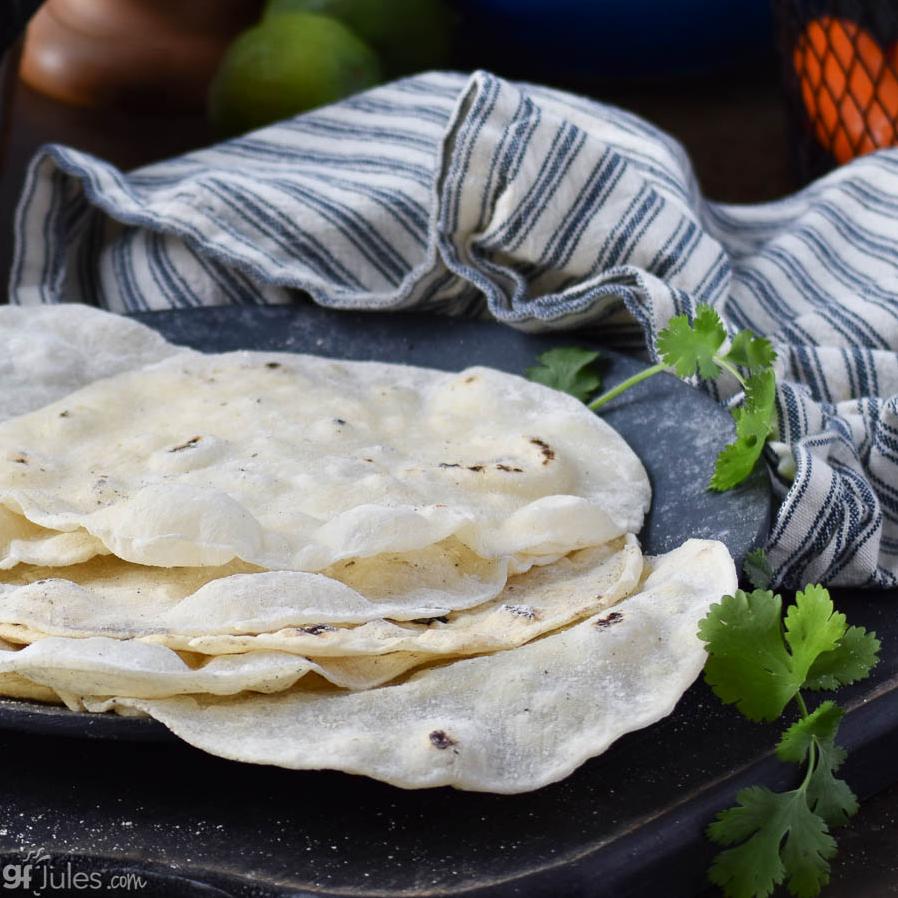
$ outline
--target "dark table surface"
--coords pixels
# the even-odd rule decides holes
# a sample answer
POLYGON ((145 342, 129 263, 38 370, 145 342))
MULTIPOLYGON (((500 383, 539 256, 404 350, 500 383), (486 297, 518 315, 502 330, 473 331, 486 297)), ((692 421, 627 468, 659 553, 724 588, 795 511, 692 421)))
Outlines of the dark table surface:
MULTIPOLYGON (((745 71, 697 80, 607 88, 592 93, 642 114, 682 140, 692 156, 704 190, 711 198, 736 202, 764 201, 784 194, 795 186, 791 173, 787 138, 786 117, 777 83, 775 62, 768 59, 745 71)), ((11 222, 26 163, 39 144, 57 140, 97 154, 127 169, 208 143, 211 136, 202 118, 186 116, 176 119, 71 109, 37 95, 16 81, 14 55, 4 60, 4 96, 0 151, 0 282, 6 283, 11 253, 11 222)), ((898 785, 865 802, 860 815, 838 834, 842 850, 834 864, 833 881, 824 894, 832 898, 898 894, 898 785)))

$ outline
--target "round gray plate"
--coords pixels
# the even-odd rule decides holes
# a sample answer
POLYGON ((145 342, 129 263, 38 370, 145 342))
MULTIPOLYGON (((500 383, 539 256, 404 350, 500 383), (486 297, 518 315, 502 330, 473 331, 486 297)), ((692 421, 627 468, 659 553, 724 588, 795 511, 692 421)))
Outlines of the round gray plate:
MULTIPOLYGON (((347 360, 376 360, 455 370, 474 365, 484 365, 521 375, 548 347, 574 345, 600 349, 603 380, 607 388, 646 367, 641 361, 604 349, 592 339, 568 334, 528 335, 494 323, 424 315, 341 312, 303 304, 285 307, 220 307, 145 313, 133 316, 176 343, 211 352, 245 349, 310 353, 347 360)), ((770 522, 771 497, 766 473, 759 469, 740 487, 726 493, 712 493, 705 488, 718 452, 734 435, 731 415, 705 394, 664 373, 640 384, 609 405, 602 416, 620 432, 644 462, 653 486, 653 504, 640 537, 645 553, 658 554, 671 550, 690 537, 723 540, 739 565, 747 552, 764 541, 770 522)), ((76 713, 55 707, 17 701, 0 701, 0 725, 26 731, 95 738, 140 740, 170 737, 161 725, 146 719, 76 713)))

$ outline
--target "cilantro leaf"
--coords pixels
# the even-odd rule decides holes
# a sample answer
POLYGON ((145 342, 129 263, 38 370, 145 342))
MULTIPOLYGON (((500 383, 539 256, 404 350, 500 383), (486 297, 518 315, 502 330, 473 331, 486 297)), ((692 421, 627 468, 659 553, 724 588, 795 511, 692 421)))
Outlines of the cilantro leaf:
POLYGON ((803 684, 812 665, 821 654, 835 650, 846 631, 846 620, 845 615, 835 611, 828 590, 818 585, 809 585, 796 594, 795 601, 788 609, 785 619, 785 639, 791 650, 792 666, 799 684, 803 684))
POLYGON ((717 312, 709 305, 698 305, 691 325, 686 315, 674 316, 658 335, 657 344, 659 353, 665 364, 672 368, 679 377, 688 377, 699 373, 702 377, 710 379, 716 378, 722 369, 713 359, 728 335, 717 312))
POLYGON ((743 570, 744 574, 754 588, 764 590, 769 588, 774 576, 773 570, 769 560, 763 548, 758 548, 746 554, 743 564, 743 570))
POLYGON ((601 353, 577 347, 557 347, 542 353, 538 358, 540 365, 527 369, 525 373, 528 379, 570 394, 583 402, 601 388, 601 377, 592 367, 601 353))
POLYGON ((790 892, 798 898, 814 898, 829 881, 830 868, 828 860, 836 854, 837 845, 827 828, 825 821, 808 807, 807 798, 803 795, 793 803, 789 834, 781 847, 782 858, 787 874, 787 885, 790 892))
POLYGON ((821 817, 811 811, 802 789, 779 794, 762 787, 750 787, 737 793, 737 806, 721 812, 707 830, 709 838, 718 844, 735 846, 718 854, 709 871, 709 879, 732 898, 752 898, 769 895, 775 886, 786 880, 790 891, 800 898, 812 898, 829 880, 829 858, 835 854, 836 845, 821 817))
MULTIPOLYGON (((845 616, 836 611, 828 591, 820 585, 809 585, 798 593, 781 621, 782 599, 769 590, 738 591, 712 607, 699 625, 699 637, 705 641, 708 654, 704 676, 716 694, 754 720, 774 719, 794 696, 802 716, 788 727, 775 748, 781 761, 808 765, 800 787, 781 794, 757 786, 738 793, 736 806, 720 813, 707 830, 708 838, 727 848, 717 855, 707 875, 732 898, 765 898, 783 881, 797 898, 813 898, 829 880, 829 860, 837 849, 829 829, 844 824, 858 809, 858 800, 846 782, 835 775, 847 755, 835 741, 844 711, 829 699, 808 713, 800 688, 831 688, 866 677, 876 661, 880 645, 874 634, 858 627, 847 627, 845 616)), ((762 553, 751 561, 763 568, 762 553)))
POLYGON ((857 798, 846 782, 834 775, 844 761, 846 754, 845 750, 835 744, 834 738, 818 740, 818 760, 809 782, 807 790, 808 805, 831 827, 843 826, 850 817, 857 813, 859 806, 857 798))
POLYGON ((724 703, 733 704, 751 720, 774 720, 803 685, 810 669, 820 656, 837 648, 846 632, 845 616, 834 610, 828 591, 818 586, 810 586, 797 594, 785 617, 785 634, 781 629, 782 599, 770 591, 758 590, 748 593, 738 590, 734 596, 724 596, 719 604, 714 604, 699 625, 698 637, 704 641, 709 656, 705 666, 705 680, 724 703))
POLYGON ((709 484, 710 490, 725 491, 739 484, 749 476, 762 453, 766 441, 773 429, 776 419, 776 398, 775 375, 771 368, 749 378, 746 384, 744 405, 732 411, 736 426, 736 439, 725 447, 717 457, 714 473, 709 484))
MULTIPOLYGON (((725 354, 721 351, 728 334, 718 313, 709 304, 697 305, 691 322, 686 315, 674 316, 659 333, 656 342, 660 361, 630 377, 588 403, 589 408, 597 411, 630 388, 664 371, 672 371, 680 377, 693 377, 697 374, 708 380, 716 379, 725 369, 744 386, 744 404, 732 413, 736 423, 736 439, 720 451, 708 489, 725 491, 739 484, 751 474, 776 423, 776 398, 775 375, 772 365, 777 355, 769 341, 746 330, 737 332, 725 354), (754 373, 746 381, 738 371, 740 367, 754 373)), ((556 387, 556 375, 531 368, 527 376, 556 387)))
POLYGON ((810 667, 805 684, 806 688, 814 690, 830 690, 865 679, 877 663, 880 643, 874 632, 869 632, 864 628, 853 626, 846 630, 835 649, 820 655, 810 667))
POLYGON ((705 680, 725 704, 735 704, 744 715, 754 721, 775 719, 800 688, 801 680, 795 678, 781 633, 782 599, 771 592, 759 590, 748 593, 738 589, 734 596, 724 596, 719 604, 714 604, 699 625, 698 637, 704 641, 709 656, 705 666, 705 680))
POLYGON ((799 718, 785 731, 776 748, 777 756, 783 761, 795 763, 803 762, 814 739, 833 741, 844 712, 832 701, 825 701, 806 717, 799 718))
POLYGON ((771 367, 776 358, 776 353, 768 339, 755 336, 750 330, 742 330, 735 335, 729 349, 724 358, 735 365, 753 371, 771 367))

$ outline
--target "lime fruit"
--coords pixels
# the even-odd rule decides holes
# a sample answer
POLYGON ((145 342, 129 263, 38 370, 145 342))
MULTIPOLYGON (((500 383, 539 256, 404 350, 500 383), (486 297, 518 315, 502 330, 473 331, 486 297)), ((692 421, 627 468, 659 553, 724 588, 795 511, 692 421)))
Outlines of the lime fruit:
POLYGON ((319 106, 334 102, 346 96, 372 86, 382 80, 380 65, 376 54, 344 24, 330 17, 308 13, 292 12, 268 18, 241 34, 229 48, 211 84, 209 94, 209 115, 218 132, 230 135, 244 132, 319 106))
POLYGON ((398 75, 444 66, 448 62, 455 16, 443 0, 268 0, 265 11, 265 18, 285 13, 301 11, 328 15, 341 21, 381 54, 387 74, 398 75))

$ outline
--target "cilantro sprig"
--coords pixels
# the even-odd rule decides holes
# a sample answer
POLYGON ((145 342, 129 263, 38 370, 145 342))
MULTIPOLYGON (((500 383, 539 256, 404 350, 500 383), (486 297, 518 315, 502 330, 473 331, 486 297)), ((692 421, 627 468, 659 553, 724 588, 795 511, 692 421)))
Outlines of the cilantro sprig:
POLYGON ((600 352, 576 347, 560 347, 551 349, 539 356, 540 365, 526 369, 525 373, 528 379, 570 394, 584 402, 602 387, 601 378, 593 365, 599 357, 600 352))
POLYGON ((747 552, 743 564, 743 572, 750 583, 757 589, 767 590, 772 583, 775 575, 771 564, 764 550, 760 548, 747 552))
MULTIPOLYGON (((731 898, 766 898, 783 881, 796 898, 813 898, 829 880, 829 862, 838 847, 830 832, 858 811, 858 801, 847 784, 836 775, 846 755, 836 741, 843 710, 829 698, 810 711, 802 691, 831 690, 866 678, 877 662, 880 644, 874 633, 847 624, 845 615, 835 610, 827 589, 813 584, 798 593, 783 617, 781 597, 764 588, 723 597, 700 623, 698 636, 706 643, 705 679, 717 696, 755 722, 779 719, 788 705, 795 704, 799 717, 783 732, 775 751, 783 762, 806 765, 800 786, 780 794, 760 785, 739 791, 736 805, 720 813, 707 829, 709 839, 724 847, 709 869, 709 878, 731 898)), ((760 573, 758 587, 765 587, 770 567, 761 551, 750 554, 745 570, 750 579, 760 573)))
MULTIPOLYGON (((718 455, 708 489, 724 491, 735 487, 751 474, 776 423, 776 387, 773 366, 776 354, 770 342, 746 329, 736 333, 725 350, 728 335, 717 312, 708 305, 699 305, 691 322, 686 315, 675 316, 658 335, 657 346, 661 361, 641 371, 589 402, 589 408, 596 411, 637 384, 661 372, 673 373, 682 378, 697 376, 706 380, 714 380, 727 372, 743 387, 743 404, 732 411, 737 435, 718 455)), ((568 347, 550 350, 539 357, 540 366, 528 369, 527 375, 530 379, 569 393, 584 402, 599 388, 598 377, 591 367, 598 354, 584 349, 568 347)))

